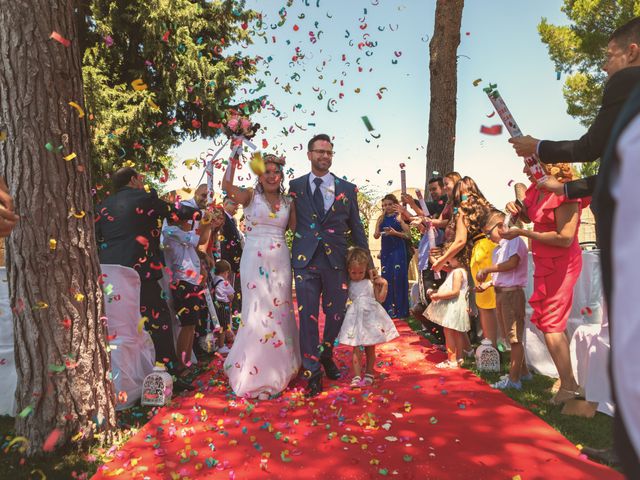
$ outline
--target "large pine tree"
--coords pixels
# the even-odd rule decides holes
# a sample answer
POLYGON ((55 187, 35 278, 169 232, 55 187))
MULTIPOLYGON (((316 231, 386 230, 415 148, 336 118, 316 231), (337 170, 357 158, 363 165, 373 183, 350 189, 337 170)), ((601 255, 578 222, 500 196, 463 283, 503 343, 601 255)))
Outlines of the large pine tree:
MULTIPOLYGON (((188 138, 214 137, 230 106, 230 101, 236 90, 255 70, 255 60, 245 55, 242 47, 251 42, 249 24, 257 14, 244 8, 244 1, 170 0, 86 0, 78 18, 81 28, 79 41, 84 50, 83 69, 87 111, 93 145, 92 166, 98 189, 104 184, 108 173, 125 163, 157 176, 170 164, 169 150, 188 138)), ((237 106, 245 113, 251 113, 261 105, 260 99, 237 106)))

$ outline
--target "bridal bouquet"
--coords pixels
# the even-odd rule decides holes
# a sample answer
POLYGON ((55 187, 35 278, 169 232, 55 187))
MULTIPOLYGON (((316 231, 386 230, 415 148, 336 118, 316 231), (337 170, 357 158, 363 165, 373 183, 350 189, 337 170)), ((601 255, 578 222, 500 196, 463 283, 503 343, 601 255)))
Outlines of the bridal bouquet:
POLYGON ((223 131, 231 141, 231 146, 232 152, 230 157, 230 161, 235 161, 242 153, 243 144, 246 144, 251 150, 256 151, 256 146, 249 140, 254 137, 260 126, 259 124, 252 124, 250 120, 247 118, 234 113, 223 126, 223 131))
POLYGON ((230 138, 237 137, 244 137, 245 139, 249 139, 253 138, 260 127, 260 124, 252 124, 250 120, 246 117, 241 116, 237 114, 233 114, 223 126, 223 131, 226 136, 230 138))

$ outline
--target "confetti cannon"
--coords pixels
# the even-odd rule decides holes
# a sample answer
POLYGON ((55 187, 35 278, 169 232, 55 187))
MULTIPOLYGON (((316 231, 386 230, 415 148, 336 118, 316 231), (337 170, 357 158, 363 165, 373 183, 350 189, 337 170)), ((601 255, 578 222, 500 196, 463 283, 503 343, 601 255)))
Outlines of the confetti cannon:
MULTIPOLYGON (((497 89, 497 84, 488 84, 490 85, 482 90, 487 94, 492 104, 508 131, 511 137, 521 137, 523 135, 506 104, 497 89)), ((548 178, 545 170, 536 155, 533 156, 525 158, 525 163, 529 168, 532 175, 538 183, 543 182, 548 178)))

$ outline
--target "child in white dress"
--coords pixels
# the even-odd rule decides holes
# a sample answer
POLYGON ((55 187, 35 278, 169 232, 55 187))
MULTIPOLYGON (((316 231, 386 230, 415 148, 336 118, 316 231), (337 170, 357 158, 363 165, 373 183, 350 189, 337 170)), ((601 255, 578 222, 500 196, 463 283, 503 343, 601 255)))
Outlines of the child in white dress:
POLYGON ((436 292, 428 291, 432 302, 425 312, 425 316, 433 322, 443 327, 448 359, 436 365, 437 368, 457 368, 463 363, 464 353, 465 337, 470 329, 470 323, 468 311, 468 284, 466 267, 468 260, 468 249, 464 248, 448 261, 443 269, 448 272, 447 278, 436 292))
POLYGON ((354 347, 352 355, 354 374, 350 387, 357 387, 362 384, 366 386, 372 385, 374 380, 375 345, 388 342, 399 336, 393 322, 381 304, 386 298, 388 287, 387 283, 375 288, 375 294, 373 283, 368 277, 369 252, 361 248, 353 247, 347 255, 347 270, 350 278, 349 289, 349 301, 344 319, 337 341, 342 344, 354 347), (361 378, 362 370, 360 347, 364 347, 366 358, 366 363, 364 379, 361 378))

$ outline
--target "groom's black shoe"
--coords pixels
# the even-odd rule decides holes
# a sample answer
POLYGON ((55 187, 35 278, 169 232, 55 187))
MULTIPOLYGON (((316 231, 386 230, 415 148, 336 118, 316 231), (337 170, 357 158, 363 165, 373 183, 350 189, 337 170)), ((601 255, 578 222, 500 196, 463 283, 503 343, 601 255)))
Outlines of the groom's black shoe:
POLYGON ((328 378, 332 380, 337 380, 342 376, 338 368, 334 362, 332 357, 327 357, 325 358, 321 358, 320 361, 328 378))
POLYGON ((194 391, 196 387, 183 378, 178 377, 174 383, 173 385, 173 389, 175 393, 179 393, 183 391, 194 391))
POLYGON ((322 379, 322 372, 318 372, 317 374, 311 377, 308 381, 307 390, 306 388, 305 395, 308 399, 316 396, 320 394, 323 390, 322 379))

